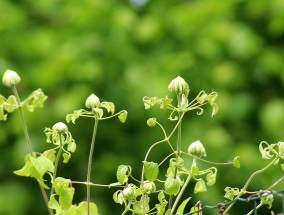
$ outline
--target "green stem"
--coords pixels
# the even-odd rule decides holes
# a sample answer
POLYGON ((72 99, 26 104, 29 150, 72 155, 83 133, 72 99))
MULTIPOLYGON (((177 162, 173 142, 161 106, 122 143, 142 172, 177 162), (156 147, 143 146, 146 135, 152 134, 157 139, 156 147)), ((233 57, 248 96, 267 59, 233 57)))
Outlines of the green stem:
POLYGON ((89 155, 88 163, 87 178, 87 203, 88 213, 86 214, 90 215, 90 189, 91 177, 92 161, 94 149, 96 137, 97 130, 98 124, 98 117, 96 114, 95 121, 93 132, 91 144, 89 155))
MULTIPOLYGON (((14 94, 19 108, 18 108, 20 115, 22 125, 25 138, 27 147, 29 152, 31 156, 35 157, 32 147, 29 134, 28 129, 25 118, 21 105, 21 101, 16 88, 14 84, 12 87, 12 90, 14 94)), ((48 197, 45 189, 40 185, 39 185, 42 195, 48 210, 49 214, 49 215, 53 215, 53 210, 48 207, 48 197)))
MULTIPOLYGON (((247 192, 246 191, 246 190, 249 185, 254 177, 259 174, 263 172, 269 168, 269 167, 275 163, 277 159, 280 159, 277 157, 275 158, 267 165, 263 168, 254 172, 249 178, 239 193, 235 198, 236 199, 240 197, 247 192)), ((232 204, 230 204, 224 212, 223 214, 225 215, 228 214, 229 211, 235 203, 234 201, 232 204)))
POLYGON ((14 84, 12 87, 12 89, 14 94, 16 98, 19 108, 18 108, 20 115, 23 129, 26 142, 27 147, 29 152, 31 156, 34 156, 33 153, 32 145, 30 139, 28 129, 26 122, 21 105, 20 97, 19 96, 16 88, 14 84))
POLYGON ((187 186, 190 181, 191 177, 191 175, 188 175, 188 176, 184 184, 177 197, 172 207, 172 209, 171 214, 173 215, 178 203, 180 200, 180 199, 184 192, 187 186))
MULTIPOLYGON (((59 134, 60 145, 59 150, 57 154, 54 166, 53 181, 57 178, 56 177, 58 166, 59 161, 63 150, 63 146, 62 137, 60 133, 59 134)), ((54 187, 52 183, 51 193, 50 194, 51 196, 54 192, 54 187)))
MULTIPOLYGON (((176 145, 177 151, 176 158, 177 160, 180 155, 181 147, 181 133, 182 117, 183 115, 180 113, 178 113, 179 117, 180 120, 178 125, 178 129, 177 133, 178 131, 177 142, 177 147, 176 145)), ((173 195, 170 195, 169 200, 168 208, 171 209, 173 200, 173 195)), ((178 171, 177 167, 175 167, 174 174, 174 179, 176 179, 177 175, 177 169, 178 171)), ((178 100, 179 102, 178 106, 180 106, 180 100, 178 100)))

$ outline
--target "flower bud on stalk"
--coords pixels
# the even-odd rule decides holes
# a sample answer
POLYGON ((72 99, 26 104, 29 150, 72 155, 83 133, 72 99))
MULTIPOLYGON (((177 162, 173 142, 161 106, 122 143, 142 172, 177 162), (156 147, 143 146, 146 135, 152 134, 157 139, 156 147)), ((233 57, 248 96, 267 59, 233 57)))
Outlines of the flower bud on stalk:
POLYGON ((100 105, 100 101, 98 97, 94 94, 91 94, 86 100, 85 105, 86 107, 91 109, 94 108, 98 108, 100 105))
POLYGON ((60 133, 64 133, 68 131, 68 129, 66 125, 67 124, 61 123, 63 122, 59 122, 55 124, 52 128, 52 130, 54 130, 60 133))
POLYGON ((199 158, 203 156, 206 156, 206 152, 204 147, 202 143, 198 140, 199 141, 196 141, 190 144, 190 146, 188 148, 188 154, 195 156, 199 158))
POLYGON ((21 80, 18 74, 15 72, 11 70, 6 70, 3 76, 2 81, 4 85, 8 87, 12 87, 14 85, 18 85, 16 84, 20 83, 21 80))
POLYGON ((178 94, 185 94, 187 96, 189 92, 189 87, 185 80, 182 77, 178 76, 178 77, 172 80, 168 86, 169 91, 172 91, 178 94))
POLYGON ((146 181, 144 183, 144 192, 148 194, 152 193, 156 191, 156 186, 154 182, 146 181))

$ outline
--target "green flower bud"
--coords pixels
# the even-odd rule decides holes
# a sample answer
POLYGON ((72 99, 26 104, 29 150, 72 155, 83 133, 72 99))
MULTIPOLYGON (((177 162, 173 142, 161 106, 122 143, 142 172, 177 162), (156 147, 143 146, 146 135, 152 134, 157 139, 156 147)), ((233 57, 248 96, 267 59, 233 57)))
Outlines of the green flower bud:
POLYGON ((19 76, 16 72, 10 70, 6 70, 3 76, 2 81, 4 85, 8 87, 12 87, 14 85, 18 84, 21 80, 19 76))
POLYGON ((189 87, 185 80, 182 77, 178 76, 178 77, 172 80, 168 86, 169 91, 172 91, 178 94, 183 94, 188 95, 189 91, 189 87))
POLYGON ((129 185, 129 186, 125 188, 122 192, 123 195, 125 199, 129 200, 137 198, 136 197, 136 189, 133 185, 129 185))
POLYGON ((147 181, 144 182, 144 187, 143 185, 144 191, 144 192, 148 194, 152 193, 156 191, 156 186, 154 182, 151 182, 147 180, 147 181))
POLYGON ((98 108, 100 105, 100 101, 98 97, 94 94, 91 94, 86 100, 85 106, 88 108, 92 109, 93 108, 98 108))
POLYGON ((188 148, 188 154, 198 157, 206 156, 206 152, 204 147, 202 143, 198 140, 199 141, 196 141, 190 144, 190 146, 188 148))
POLYGON ((147 125, 151 127, 155 126, 156 124, 156 118, 149 118, 147 121, 147 125))
POLYGON ((61 122, 59 122, 55 124, 52 128, 52 130, 56 131, 60 133, 64 133, 68 131, 68 127, 63 123, 61 122))

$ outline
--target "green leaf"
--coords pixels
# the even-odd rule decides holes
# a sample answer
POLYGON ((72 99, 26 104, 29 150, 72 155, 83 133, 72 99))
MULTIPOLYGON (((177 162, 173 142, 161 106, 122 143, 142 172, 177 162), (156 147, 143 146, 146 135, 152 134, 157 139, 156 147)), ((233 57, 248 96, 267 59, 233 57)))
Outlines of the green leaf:
POLYGON ((62 193, 60 194, 59 199, 59 203, 61 207, 61 209, 65 209, 69 208, 72 204, 73 197, 74 195, 74 190, 75 192, 74 188, 70 187, 65 189, 64 189, 62 193))
POLYGON ((76 148, 76 144, 74 140, 73 142, 72 140, 68 143, 67 150, 70 152, 75 152, 76 148))
POLYGON ((218 106, 215 102, 213 105, 212 103, 212 114, 211 115, 212 117, 218 113, 218 106))
MULTIPOLYGON (((85 200, 84 202, 82 202, 78 205, 76 210, 77 214, 75 215, 84 215, 88 214, 88 204, 85 200)), ((96 204, 92 202, 90 202, 90 215, 98 215, 98 210, 96 204)))
POLYGON ((165 214, 166 215, 171 215, 171 209, 168 209, 165 214))
POLYGON ((239 190, 240 189, 236 188, 227 187, 224 189, 226 193, 224 197, 230 200, 233 200, 235 196, 237 196, 239 194, 239 190))
POLYGON ((115 203, 118 203, 122 205, 124 201, 124 197, 121 190, 116 191, 113 195, 113 199, 115 203))
MULTIPOLYGON (((54 170, 54 166, 53 164, 47 157, 43 156, 39 156, 38 158, 30 157, 30 160, 32 165, 36 170, 39 174, 41 178, 46 172, 53 172, 54 170)), ((38 179, 40 178, 34 177, 38 179)))
POLYGON ((71 154, 69 153, 63 153, 62 155, 64 159, 63 158, 63 163, 68 163, 69 159, 70 161, 71 154))
POLYGON ((48 158, 53 164, 56 158, 56 150, 52 149, 51 149, 49 150, 48 150, 44 152, 43 151, 43 156, 47 158, 48 158))
POLYGON ((8 112, 12 112, 18 108, 19 106, 15 97, 16 96, 10 95, 12 96, 9 96, 5 103, 4 102, 3 108, 8 112))
POLYGON ((67 114, 66 116, 66 120, 68 124, 71 120, 75 125, 75 121, 82 115, 83 115, 83 114, 85 110, 83 109, 79 109, 81 110, 76 110, 72 113, 74 114, 67 114))
POLYGON ((111 102, 101 102, 100 105, 100 107, 104 107, 106 110, 112 114, 114 114, 115 110, 115 107, 113 103, 111 102))
POLYGON ((207 183, 205 183, 209 186, 210 186, 214 185, 216 181, 217 170, 216 168, 215 172, 209 172, 206 176, 207 183))
POLYGON ((233 161, 233 166, 236 168, 240 168, 240 160, 239 162, 240 156, 236 156, 233 161))
POLYGON ((163 202, 164 202, 165 198, 164 192, 162 191, 160 191, 158 195, 158 199, 160 203, 163 202))
POLYGON ((71 181, 70 179, 66 179, 61 177, 57 177, 53 182, 53 187, 55 188, 55 192, 60 195, 64 192, 65 189, 68 189, 69 185, 70 185, 71 181))
POLYGON ((77 210, 75 206, 73 205, 72 205, 68 208, 63 210, 60 214, 61 215, 77 215, 77 210))
POLYGON ((49 208, 57 210, 60 209, 60 206, 58 202, 55 198, 55 195, 54 194, 50 196, 50 201, 49 199, 48 206, 49 208))
POLYGON ((128 113, 127 111, 122 111, 121 114, 118 115, 118 119, 123 123, 126 121, 128 113))
POLYGON ((131 170, 130 166, 122 165, 120 165, 117 170, 116 176, 119 183, 122 184, 126 183, 128 180, 128 176, 130 175, 131 171, 131 170))
POLYGON ((168 177, 165 182, 164 184, 165 192, 169 195, 177 195, 178 191, 179 193, 180 188, 180 184, 178 180, 172 177, 168 177))
POLYGON ((47 99, 47 95, 46 97, 41 89, 37 89, 39 90, 36 90, 29 95, 28 98, 23 101, 22 106, 24 106, 31 112, 32 112, 37 108, 42 108, 46 99, 47 99))
POLYGON ((282 171, 284 171, 284 164, 279 165, 281 166, 282 171))
POLYGON ((204 180, 200 179, 199 179, 196 184, 194 188, 194 194, 207 191, 207 190, 204 180))
POLYGON ((158 163, 144 161, 143 163, 144 167, 145 175, 146 179, 150 181, 153 181, 158 177, 159 171, 158 163))
POLYGON ((186 199, 185 199, 180 205, 177 210, 177 214, 183 214, 184 212, 185 207, 190 199, 192 198, 190 197, 186 199))

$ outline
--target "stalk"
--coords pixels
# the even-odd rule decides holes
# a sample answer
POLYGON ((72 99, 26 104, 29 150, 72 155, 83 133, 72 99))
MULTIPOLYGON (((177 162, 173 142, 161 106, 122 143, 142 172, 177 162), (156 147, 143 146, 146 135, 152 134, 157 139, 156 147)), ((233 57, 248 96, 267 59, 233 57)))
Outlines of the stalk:
MULTIPOLYGON (((59 134, 60 146, 59 150, 57 154, 54 166, 53 180, 55 180, 57 172, 59 160, 61 156, 63 149, 63 145, 62 138, 61 134, 59 134)), ((51 196, 54 192, 54 187, 52 183, 51 194, 50 194, 51 196)))
POLYGON ((90 188, 91 176, 92 162, 93 154, 95 143, 96 136, 98 124, 98 117, 96 114, 95 121, 93 132, 91 144, 89 155, 88 163, 87 178, 87 203, 88 213, 86 214, 90 215, 90 188))
MULTIPOLYGON (((34 153, 33 152, 32 145, 31 143, 29 134, 28 129, 25 118, 21 105, 20 97, 19 96, 16 88, 14 84, 12 87, 12 90, 15 96, 17 103, 19 107, 18 109, 19 111, 22 125, 25 138, 26 142, 26 145, 31 156, 35 157, 34 153)), ((39 185, 41 192, 48 210, 49 214, 49 215, 53 215, 53 210, 48 207, 48 197, 45 189, 40 185, 39 185)))

